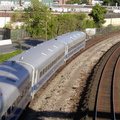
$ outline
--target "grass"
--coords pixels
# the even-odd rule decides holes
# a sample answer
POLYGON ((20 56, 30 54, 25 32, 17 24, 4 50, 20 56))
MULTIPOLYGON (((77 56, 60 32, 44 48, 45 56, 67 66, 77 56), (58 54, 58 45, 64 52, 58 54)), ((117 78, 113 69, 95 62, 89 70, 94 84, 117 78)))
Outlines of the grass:
POLYGON ((22 50, 17 50, 13 52, 0 55, 0 63, 1 63, 17 55, 21 53, 22 52, 24 51, 22 50))

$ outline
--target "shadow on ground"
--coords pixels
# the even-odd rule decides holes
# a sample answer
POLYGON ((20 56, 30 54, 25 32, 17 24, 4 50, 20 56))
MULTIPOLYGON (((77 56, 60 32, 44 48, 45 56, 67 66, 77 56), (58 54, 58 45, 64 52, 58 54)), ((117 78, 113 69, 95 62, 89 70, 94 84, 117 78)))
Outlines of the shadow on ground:
POLYGON ((45 41, 40 40, 31 39, 27 40, 23 40, 17 41, 14 43, 17 45, 13 46, 18 49, 28 50, 29 49, 32 47, 33 47, 44 42, 45 41))

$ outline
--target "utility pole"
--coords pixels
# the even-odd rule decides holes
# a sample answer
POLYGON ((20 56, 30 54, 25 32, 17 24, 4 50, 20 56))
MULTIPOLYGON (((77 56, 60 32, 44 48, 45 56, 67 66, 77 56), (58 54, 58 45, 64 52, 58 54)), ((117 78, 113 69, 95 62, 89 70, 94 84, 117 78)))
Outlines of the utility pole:
POLYGON ((22 0, 19 0, 19 5, 22 6, 22 0))

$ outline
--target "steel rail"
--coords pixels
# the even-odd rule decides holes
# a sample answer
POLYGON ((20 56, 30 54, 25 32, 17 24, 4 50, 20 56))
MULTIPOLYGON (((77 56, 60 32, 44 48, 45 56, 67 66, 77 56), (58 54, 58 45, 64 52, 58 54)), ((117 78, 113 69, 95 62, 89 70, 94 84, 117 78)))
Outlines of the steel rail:
MULTIPOLYGON (((94 120, 98 119, 98 116, 100 117, 103 112, 106 112, 107 110, 108 115, 110 111, 110 114, 108 117, 112 117, 112 119, 115 119, 114 108, 113 110, 114 103, 112 103, 113 100, 112 95, 111 96, 112 93, 111 89, 113 89, 113 81, 112 77, 114 72, 113 73, 114 69, 112 69, 116 67, 114 67, 115 65, 117 60, 116 59, 117 55, 118 56, 120 50, 120 46, 119 48, 115 49, 115 51, 113 51, 109 57, 109 60, 106 60, 105 64, 101 73, 101 76, 99 82, 97 93, 96 99, 95 112, 94 120), (111 104, 111 107, 109 104, 109 106, 106 111, 104 111, 105 110, 105 106, 101 105, 101 103, 99 104, 100 99, 104 104, 107 104, 107 101, 106 103, 107 99, 110 104, 111 104), (109 85, 105 86, 104 83, 105 81, 102 80, 108 80, 107 83, 108 84, 110 85, 108 86, 109 85), (109 100, 107 98, 108 96, 106 98, 105 94, 106 92, 106 95, 110 94, 109 99, 112 99, 112 100, 109 100), (100 110, 103 110, 101 111, 99 111, 99 115, 98 112, 98 110, 97 110, 100 105, 100 110), (111 76, 111 81, 110 83, 109 80, 110 78, 107 77, 111 76), (109 66, 112 66, 111 70, 109 67, 109 66), (109 68, 110 70, 109 72, 107 71, 109 68), (106 101, 104 99, 103 101, 103 96, 106 100, 106 101), (112 113, 114 114, 111 115, 111 113, 112 113), (103 92, 103 94, 100 93, 103 92), (114 60, 114 64, 113 62, 114 60), (109 107, 109 111, 108 109, 109 107)), ((119 42, 118 44, 115 46, 119 46, 119 42)))

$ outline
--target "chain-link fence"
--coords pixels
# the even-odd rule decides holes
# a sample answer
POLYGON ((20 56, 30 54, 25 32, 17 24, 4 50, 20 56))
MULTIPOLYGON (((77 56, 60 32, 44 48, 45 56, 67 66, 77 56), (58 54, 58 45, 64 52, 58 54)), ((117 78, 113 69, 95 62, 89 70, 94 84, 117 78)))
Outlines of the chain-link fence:
POLYGON ((91 32, 90 30, 88 34, 86 31, 87 35, 87 40, 100 36, 109 34, 116 31, 120 30, 120 26, 110 26, 106 27, 100 28, 91 29, 91 32), (90 34, 89 35, 89 33, 90 33, 90 34), (92 35, 92 33, 93 33, 93 34, 92 35))
POLYGON ((10 29, 0 29, 0 40, 4 40, 12 38, 11 37, 10 29))
POLYGON ((22 39, 30 37, 29 33, 24 29, 17 29, 15 30, 11 30, 11 40, 13 41, 22 40, 22 39))
POLYGON ((0 29, 0 40, 4 40, 11 39, 13 41, 21 40, 25 38, 28 38, 30 36, 28 32, 24 29, 18 29, 14 30, 8 29, 0 29))
MULTIPOLYGON (((14 30, 6 29, 0 29, 0 40, 11 39, 13 41, 23 40, 23 39, 31 37, 30 36, 30 34, 24 29, 18 29, 14 30)), ((90 29, 89 33, 85 32, 87 33, 87 40, 94 38, 98 36, 106 35, 111 33, 112 32, 120 30, 120 26, 115 26, 117 27, 111 26, 107 26, 109 27, 98 28, 90 29)))
POLYGON ((120 13, 114 13, 116 14, 110 13, 112 14, 106 14, 104 15, 106 19, 107 18, 120 18, 120 13))

